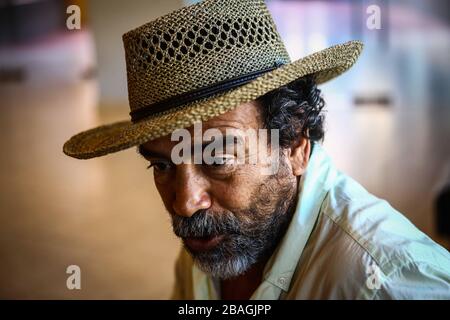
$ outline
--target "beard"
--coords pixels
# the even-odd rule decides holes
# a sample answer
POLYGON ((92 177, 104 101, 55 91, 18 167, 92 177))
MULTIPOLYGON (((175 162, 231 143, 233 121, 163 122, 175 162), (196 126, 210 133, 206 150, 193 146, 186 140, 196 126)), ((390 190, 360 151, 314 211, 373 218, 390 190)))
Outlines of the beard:
POLYGON ((185 244, 184 246, 200 269, 213 277, 221 279, 229 279, 243 274, 254 265, 269 258, 285 233, 295 210, 296 202, 296 178, 289 174, 289 170, 283 163, 277 175, 271 176, 253 192, 252 202, 247 208, 233 212, 226 210, 220 212, 211 210, 200 210, 190 217, 184 217, 171 214, 174 233, 181 238, 212 237, 221 235, 222 239, 216 246, 209 250, 197 252, 193 251, 185 244))

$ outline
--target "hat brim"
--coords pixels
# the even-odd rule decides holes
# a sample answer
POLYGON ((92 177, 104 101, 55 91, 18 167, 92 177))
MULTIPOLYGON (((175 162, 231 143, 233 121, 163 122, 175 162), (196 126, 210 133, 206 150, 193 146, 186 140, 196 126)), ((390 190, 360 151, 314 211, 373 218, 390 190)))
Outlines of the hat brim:
POLYGON ((168 135, 177 129, 187 128, 198 122, 203 122, 229 111, 244 103, 249 102, 277 88, 307 75, 314 75, 317 84, 321 84, 338 76, 345 72, 356 62, 364 45, 358 41, 351 41, 346 43, 334 46, 312 54, 264 74, 252 81, 235 89, 177 107, 168 111, 153 115, 136 123, 129 121, 123 121, 97 127, 80 133, 70 138, 63 146, 63 151, 66 155, 80 159, 87 159, 101 156, 119 151, 168 135))

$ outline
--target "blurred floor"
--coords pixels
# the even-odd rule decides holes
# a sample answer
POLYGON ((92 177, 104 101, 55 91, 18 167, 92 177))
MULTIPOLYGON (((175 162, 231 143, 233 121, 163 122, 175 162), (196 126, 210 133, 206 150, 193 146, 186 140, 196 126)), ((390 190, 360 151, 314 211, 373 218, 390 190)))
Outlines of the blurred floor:
POLYGON ((76 160, 63 155, 62 146, 66 138, 76 132, 126 115, 126 111, 116 115, 117 108, 108 108, 109 112, 98 114, 93 104, 96 100, 96 84, 90 81, 62 88, 0 88, 1 104, 0 125, 2 129, 0 140, 3 152, 0 165, 0 257, 0 298, 101 298, 149 299, 168 298, 173 279, 172 269, 178 246, 178 242, 172 234, 168 217, 165 213, 153 184, 151 173, 145 170, 145 162, 138 157, 134 149, 105 158, 83 161, 76 160), (66 267, 73 264, 80 266, 82 275, 82 290, 69 291, 66 287, 66 267))

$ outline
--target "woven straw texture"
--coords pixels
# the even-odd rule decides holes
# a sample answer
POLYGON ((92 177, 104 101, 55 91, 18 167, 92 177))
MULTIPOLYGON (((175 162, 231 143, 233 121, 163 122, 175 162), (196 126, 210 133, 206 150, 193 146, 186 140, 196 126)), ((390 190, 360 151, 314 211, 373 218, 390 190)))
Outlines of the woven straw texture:
POLYGON ((291 63, 289 57, 263 0, 207 0, 202 2, 176 11, 124 34, 123 38, 126 56, 129 101, 131 111, 135 111, 191 91, 254 72, 267 69, 280 64, 284 65, 262 75, 252 81, 234 89, 184 104, 150 116, 136 122, 125 121, 99 127, 81 133, 72 137, 63 147, 64 153, 75 158, 86 159, 100 156, 115 152, 167 135, 179 128, 187 128, 199 121, 204 121, 229 111, 241 104, 251 101, 270 91, 306 75, 313 74, 318 84, 325 82, 343 73, 355 63, 362 49, 362 44, 356 40, 323 50, 291 63))
POLYGON ((166 99, 173 96, 241 75, 271 67, 277 62, 289 63, 290 59, 276 29, 271 17, 263 1, 257 0, 229 0, 227 1, 206 1, 178 11, 126 33, 123 37, 126 54, 129 100, 131 110, 166 99))

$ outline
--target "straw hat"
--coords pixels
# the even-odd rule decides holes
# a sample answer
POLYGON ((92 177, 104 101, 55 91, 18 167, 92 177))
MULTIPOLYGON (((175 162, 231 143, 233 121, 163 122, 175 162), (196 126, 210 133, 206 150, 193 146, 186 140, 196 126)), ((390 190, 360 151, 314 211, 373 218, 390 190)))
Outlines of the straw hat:
POLYGON ((191 127, 195 122, 204 121, 227 112, 244 103, 254 100, 268 92, 304 76, 313 74, 318 85, 343 73, 355 63, 362 49, 362 43, 354 41, 331 47, 293 62, 291 61, 270 14, 263 0, 206 0, 199 3, 180 9, 128 32, 123 35, 126 58, 128 89, 131 120, 105 125, 77 134, 65 143, 63 149, 64 153, 75 158, 86 159, 101 156, 135 146, 169 134, 176 129, 191 127))

